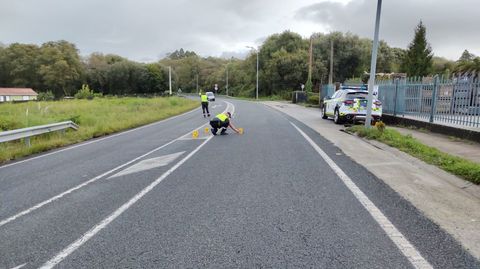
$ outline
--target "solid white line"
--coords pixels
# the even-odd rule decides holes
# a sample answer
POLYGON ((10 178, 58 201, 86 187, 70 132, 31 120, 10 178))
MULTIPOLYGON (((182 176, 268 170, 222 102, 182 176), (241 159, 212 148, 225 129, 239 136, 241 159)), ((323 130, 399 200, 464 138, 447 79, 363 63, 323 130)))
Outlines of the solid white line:
MULTIPOLYGON (((100 179, 124 167, 129 165, 134 162, 155 152, 175 142, 180 140, 186 136, 190 135, 191 131, 171 141, 148 152, 130 161, 114 168, 108 171, 85 182, 80 184, 57 195, 51 198, 37 204, 33 206, 10 217, 0 221, 0 227, 32 212, 63 197, 100 179)), ((206 123, 200 126, 195 129, 199 129, 206 125, 206 123)), ((225 112, 228 108, 228 104, 232 105, 234 104, 228 103, 225 112)), ((234 112, 234 106, 233 109, 234 112)))
POLYGON ((433 268, 423 257, 418 251, 404 236, 390 221, 374 204, 341 169, 313 140, 294 124, 290 122, 297 130, 309 143, 325 161, 343 182, 347 187, 385 232, 403 254, 412 264, 416 268, 426 269, 433 268))
POLYGON ((42 154, 42 155, 30 158, 1 166, 0 165, 0 169, 5 168, 12 166, 30 161, 48 156, 69 150, 88 145, 101 141, 112 138, 132 132, 136 131, 156 125, 162 123, 172 120, 179 117, 187 115, 196 111, 199 108, 196 108, 192 110, 179 115, 174 116, 166 119, 132 129, 118 133, 106 136, 102 138, 96 139, 95 140, 67 147, 63 149, 57 150, 53 152, 42 154))
POLYGON ((172 167, 161 176, 153 182, 148 186, 138 193, 126 203, 116 210, 109 216, 99 223, 78 239, 56 255, 55 257, 48 261, 39 268, 43 269, 47 269, 52 268, 59 263, 94 236, 118 217, 125 211, 133 205, 144 196, 154 188, 162 181, 173 172, 189 159, 205 145, 213 136, 208 138, 199 146, 184 158, 172 167))
POLYGON ((25 263, 23 264, 22 264, 18 266, 11 268, 12 269, 19 269, 23 267, 29 263, 25 263))

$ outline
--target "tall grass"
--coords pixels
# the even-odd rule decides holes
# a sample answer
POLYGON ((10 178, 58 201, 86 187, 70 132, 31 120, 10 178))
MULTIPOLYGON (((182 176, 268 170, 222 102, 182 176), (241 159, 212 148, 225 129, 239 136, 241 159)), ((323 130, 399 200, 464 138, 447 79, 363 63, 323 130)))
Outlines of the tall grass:
POLYGON ((183 98, 171 97, 169 98, 105 98, 90 100, 71 100, 46 102, 10 103, 0 105, 0 129, 4 131, 70 120, 80 125, 79 131, 67 131, 64 136, 60 133, 52 133, 34 137, 31 141, 32 147, 26 147, 23 141, 17 141, 5 143, 0 143, 0 163, 27 155, 78 142, 147 124, 173 116, 192 109, 198 106, 198 102, 183 98))
POLYGON ((441 151, 437 149, 423 144, 410 135, 403 135, 395 130, 386 128, 383 131, 378 128, 370 128, 368 129, 363 126, 354 126, 348 128, 347 131, 355 133, 359 136, 380 141, 388 145, 396 148, 426 162, 427 163, 432 164, 446 171, 463 178, 476 184, 480 184, 480 164, 441 151))

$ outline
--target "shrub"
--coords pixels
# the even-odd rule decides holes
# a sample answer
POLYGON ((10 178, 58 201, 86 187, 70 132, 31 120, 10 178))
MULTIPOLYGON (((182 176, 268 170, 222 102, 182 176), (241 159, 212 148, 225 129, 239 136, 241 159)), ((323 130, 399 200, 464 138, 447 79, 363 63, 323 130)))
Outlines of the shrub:
POLYGON ((40 101, 50 101, 54 100, 54 93, 53 95, 52 91, 48 91, 44 92, 40 92, 37 97, 37 100, 40 101))
POLYGON ((77 99, 88 99, 90 100, 94 98, 94 94, 92 90, 89 88, 88 84, 83 84, 81 89, 76 93, 74 97, 77 99))
POLYGON ((380 121, 379 121, 375 123, 375 126, 380 133, 383 133, 385 129, 386 126, 384 122, 380 121))

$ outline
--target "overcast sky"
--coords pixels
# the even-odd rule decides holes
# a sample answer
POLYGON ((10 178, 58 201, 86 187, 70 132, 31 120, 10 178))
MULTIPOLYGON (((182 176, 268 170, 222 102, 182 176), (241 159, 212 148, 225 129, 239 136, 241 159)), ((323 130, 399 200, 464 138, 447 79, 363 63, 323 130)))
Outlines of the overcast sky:
MULTIPOLYGON (((242 56, 248 52, 247 45, 254 46, 259 45, 269 35, 287 30, 294 31, 307 38, 312 32, 349 31, 364 37, 372 38, 376 5, 376 0, 334 0, 328 1, 316 0, 108 0, 0 0, 0 42, 7 44, 15 42, 40 44, 47 41, 63 39, 75 43, 83 56, 93 52, 114 53, 134 60, 149 62, 163 58, 166 53, 182 48, 195 51, 203 56, 242 56)), ((480 56, 480 0, 383 0, 380 37, 392 46, 404 48, 411 42, 415 26, 422 19, 427 28, 427 37, 436 55, 456 60, 465 49, 480 56)))

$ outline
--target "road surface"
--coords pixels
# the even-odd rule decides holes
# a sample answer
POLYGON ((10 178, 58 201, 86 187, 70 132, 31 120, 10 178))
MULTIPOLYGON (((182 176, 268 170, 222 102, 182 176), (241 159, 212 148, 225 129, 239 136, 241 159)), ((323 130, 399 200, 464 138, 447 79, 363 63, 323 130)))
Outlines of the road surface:
POLYGON ((234 124, 245 129, 245 135, 214 136, 205 133, 206 122, 199 109, 174 118, 122 133, 39 155, 0 167, 0 268, 391 268, 480 268, 480 264, 452 238, 381 181, 353 161, 320 135, 301 123, 259 103, 221 99, 210 104, 212 115, 224 111, 234 112, 234 124), (198 130, 199 138, 192 138, 192 130, 198 130))

